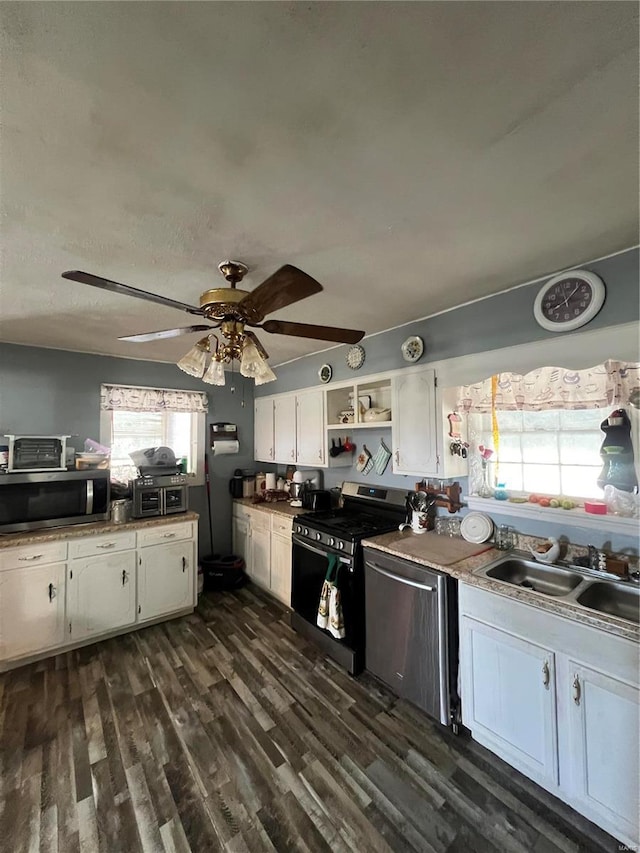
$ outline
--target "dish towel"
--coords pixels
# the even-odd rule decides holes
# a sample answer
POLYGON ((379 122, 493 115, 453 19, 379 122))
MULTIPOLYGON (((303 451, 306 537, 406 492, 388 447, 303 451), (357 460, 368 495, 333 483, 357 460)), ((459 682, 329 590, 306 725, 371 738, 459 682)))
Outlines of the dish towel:
POLYGON ((381 475, 383 474, 388 464, 392 454, 386 445, 382 437, 380 440, 380 445, 373 459, 376 474, 381 475))
POLYGON ((334 637, 341 639, 345 637, 345 628, 340 593, 338 585, 340 568, 340 563, 337 555, 330 555, 328 559, 327 570, 323 584, 318 608, 317 623, 319 627, 329 631, 334 637))
POLYGON ((370 452, 364 444, 363 449, 358 457, 356 467, 359 472, 366 475, 373 469, 374 462, 370 452))

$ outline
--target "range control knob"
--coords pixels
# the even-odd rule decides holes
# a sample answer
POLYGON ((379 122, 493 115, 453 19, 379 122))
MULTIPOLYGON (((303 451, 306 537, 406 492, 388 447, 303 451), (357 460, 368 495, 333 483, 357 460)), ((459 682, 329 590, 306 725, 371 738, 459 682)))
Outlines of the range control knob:
POLYGON ((337 546, 339 550, 343 550, 344 548, 344 542, 342 541, 338 541, 337 546))
POLYGON ((305 527, 303 533, 304 531, 304 535, 307 536, 309 535, 309 532, 308 528, 305 527))
POLYGON ((333 547, 334 545, 335 547, 335 539, 332 537, 330 537, 329 540, 329 545, 333 547))
POLYGON ((318 532, 315 535, 316 542, 317 541, 321 541, 322 538, 322 534, 318 532))
POLYGON ((300 533, 301 531, 301 527, 300 525, 296 525, 295 530, 296 533, 300 533))

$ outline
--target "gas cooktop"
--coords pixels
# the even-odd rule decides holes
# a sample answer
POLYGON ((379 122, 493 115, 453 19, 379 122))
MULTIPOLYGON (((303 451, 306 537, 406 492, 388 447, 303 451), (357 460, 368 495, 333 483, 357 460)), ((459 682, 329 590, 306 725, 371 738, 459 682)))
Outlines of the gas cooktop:
POLYGON ((392 530, 397 526, 397 520, 386 517, 359 511, 352 511, 344 509, 333 510, 310 513, 295 517, 294 523, 310 529, 331 533, 343 539, 356 540, 370 535, 374 535, 392 530))

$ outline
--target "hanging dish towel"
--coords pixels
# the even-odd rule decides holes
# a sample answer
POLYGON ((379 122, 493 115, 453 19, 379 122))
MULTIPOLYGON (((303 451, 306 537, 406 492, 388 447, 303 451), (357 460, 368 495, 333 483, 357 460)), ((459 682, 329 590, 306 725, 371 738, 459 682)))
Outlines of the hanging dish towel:
POLYGON ((371 454, 365 445, 363 445, 363 451, 359 454, 356 466, 357 470, 365 475, 366 475, 372 470, 374 463, 371 454))
POLYGON ((381 475, 383 474, 388 464, 392 454, 386 445, 383 439, 381 438, 379 447, 373 459, 376 474, 381 475))
POLYGON ((331 585, 329 603, 329 630, 333 637, 340 639, 345 638, 345 630, 343 614, 341 602, 341 594, 339 588, 340 563, 337 560, 334 579, 331 585))
POLYGON ((321 592, 317 616, 317 626, 324 629, 329 629, 330 605, 331 591, 333 583, 333 577, 338 565, 338 557, 335 555, 329 555, 327 569, 321 592))

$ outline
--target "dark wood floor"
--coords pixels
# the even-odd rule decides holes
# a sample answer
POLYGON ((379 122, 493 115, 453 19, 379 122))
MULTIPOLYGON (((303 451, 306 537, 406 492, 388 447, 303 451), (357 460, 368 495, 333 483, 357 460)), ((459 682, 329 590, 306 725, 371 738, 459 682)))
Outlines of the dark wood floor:
POLYGON ((72 652, 0 676, 0 850, 19 851, 227 851, 419 851, 486 853, 619 850, 619 844, 471 741, 450 733, 364 676, 354 681, 289 629, 286 612, 252 587, 235 593, 205 595, 196 614, 72 652))

